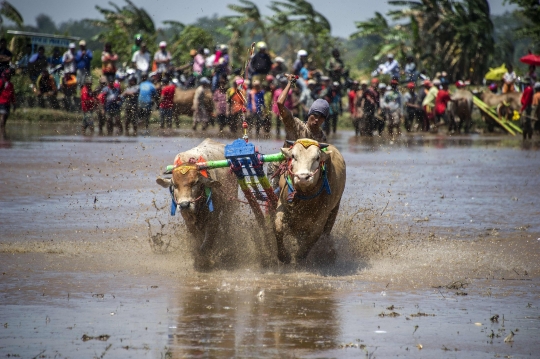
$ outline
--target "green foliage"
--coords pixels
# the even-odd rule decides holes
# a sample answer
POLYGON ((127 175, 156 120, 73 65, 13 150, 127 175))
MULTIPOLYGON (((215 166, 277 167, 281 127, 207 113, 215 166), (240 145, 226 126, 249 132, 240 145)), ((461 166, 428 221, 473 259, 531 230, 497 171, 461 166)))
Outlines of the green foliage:
POLYGON ((537 0, 505 0, 505 3, 511 3, 519 6, 519 9, 515 12, 529 20, 522 22, 522 26, 518 27, 515 34, 517 38, 527 38, 531 40, 532 51, 540 52, 540 2, 537 0))
MULTIPOLYGON (((172 55, 174 59, 178 59, 181 63, 185 63, 189 61, 190 57, 189 53, 191 49, 197 50, 200 48, 211 47, 214 42, 212 35, 207 31, 199 27, 191 25, 186 26, 171 39, 172 45, 172 55)), ((176 24, 179 30, 183 24, 176 24)), ((169 24, 173 24, 170 21, 169 24)))
POLYGON ((490 55, 493 51, 494 46, 493 33, 493 25, 490 18, 490 10, 487 0, 465 0, 460 2, 449 0, 421 0, 417 1, 388 1, 401 9, 388 11, 387 16, 396 23, 389 24, 387 19, 377 12, 375 17, 365 22, 356 23, 358 30, 352 37, 377 36, 380 41, 373 59, 377 60, 388 52, 395 52, 402 62, 407 54, 413 54, 417 59, 421 68, 427 69, 429 73, 433 74, 437 71, 447 71, 452 78, 470 79, 479 82, 487 69, 490 55))
POLYGON ((8 19, 14 22, 18 27, 22 27, 24 22, 24 20, 22 16, 14 6, 12 5, 7 1, 1 1, 0 4, 0 25, 3 24, 4 18, 8 19))
POLYGON ((144 41, 147 42, 148 48, 151 52, 157 49, 156 41, 157 37, 156 27, 150 15, 143 8, 139 8, 130 0, 124 0, 127 5, 120 7, 111 1, 109 4, 114 9, 109 9, 96 6, 96 8, 103 16, 105 20, 95 20, 87 19, 86 22, 104 30, 94 37, 93 40, 103 42, 109 42, 112 46, 113 52, 117 53, 122 61, 130 63, 131 53, 131 47, 133 43, 134 35, 139 33, 143 35, 144 41))

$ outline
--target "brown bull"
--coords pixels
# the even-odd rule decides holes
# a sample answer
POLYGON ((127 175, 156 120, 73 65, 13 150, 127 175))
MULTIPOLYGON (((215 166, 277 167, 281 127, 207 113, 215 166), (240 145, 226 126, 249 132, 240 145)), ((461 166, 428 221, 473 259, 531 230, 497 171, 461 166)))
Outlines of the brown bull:
POLYGON ((172 178, 168 179, 158 177, 156 183, 170 191, 172 204, 171 211, 173 216, 178 206, 190 234, 195 238, 198 248, 195 265, 201 269, 209 266, 212 248, 216 239, 220 233, 227 233, 232 222, 237 205, 237 195, 238 191, 236 178, 228 168, 198 171, 195 162, 207 161, 224 160, 224 145, 210 139, 206 139, 196 147, 176 155, 174 162, 175 166, 172 172, 172 178))
MULTIPOLYGON (((173 101, 174 105, 174 112, 175 116, 184 115, 189 116, 193 116, 193 105, 194 97, 196 89, 191 89, 183 90, 177 88, 174 97, 173 101)), ((213 113, 213 100, 212 93, 210 89, 205 91, 205 98, 204 102, 207 109, 207 113, 213 113)))
POLYGON ((282 148, 282 152, 289 161, 287 172, 280 177, 280 192, 276 216, 274 222, 274 229, 277 241, 278 257, 281 262, 287 263, 291 262, 291 253, 285 246, 293 245, 296 241, 297 248, 293 256, 294 263, 305 259, 321 236, 328 236, 332 229, 338 213, 341 199, 345 187, 346 175, 346 170, 343 158, 339 151, 333 146, 320 144, 316 141, 308 139, 298 139, 291 148, 282 148), (321 149, 328 146, 326 153, 321 149))
POLYGON ((450 131, 455 130, 458 134, 463 127, 465 133, 468 133, 470 129, 472 121, 473 95, 469 90, 458 89, 451 97, 451 101, 448 107, 448 111, 450 119, 450 131))
MULTIPOLYGON (((515 110, 519 111, 521 106, 520 102, 522 93, 515 93, 517 92, 502 94, 495 94, 491 92, 483 92, 480 96, 480 98, 484 103, 490 107, 495 107, 497 111, 498 116, 505 118, 508 120, 512 120, 512 117, 515 110)), ((493 128, 498 124, 486 114, 482 113, 482 117, 487 125, 489 132, 493 132, 493 128)))

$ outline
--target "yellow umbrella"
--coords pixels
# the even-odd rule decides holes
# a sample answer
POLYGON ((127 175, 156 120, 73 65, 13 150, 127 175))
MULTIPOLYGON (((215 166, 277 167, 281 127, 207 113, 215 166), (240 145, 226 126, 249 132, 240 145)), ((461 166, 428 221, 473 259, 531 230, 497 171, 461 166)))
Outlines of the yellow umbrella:
POLYGON ((490 69, 487 74, 486 72, 485 78, 486 80, 497 81, 501 81, 504 75, 507 71, 505 64, 504 64, 499 67, 495 68, 490 68, 490 69))

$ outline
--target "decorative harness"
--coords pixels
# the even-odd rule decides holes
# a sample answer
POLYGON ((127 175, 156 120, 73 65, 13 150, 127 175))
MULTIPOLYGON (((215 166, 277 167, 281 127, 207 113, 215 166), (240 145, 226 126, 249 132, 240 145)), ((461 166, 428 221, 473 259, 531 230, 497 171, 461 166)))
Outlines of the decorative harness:
MULTIPOLYGON (((207 170, 199 170, 195 163, 200 162, 205 162, 204 158, 201 155, 198 161, 191 157, 188 163, 184 163, 178 158, 172 171, 173 173, 179 171, 183 176, 190 171, 194 170, 199 172, 204 178, 209 178, 207 170)), ((189 202, 195 203, 202 199, 206 196, 206 205, 208 206, 209 212, 213 212, 214 208, 212 198, 212 192, 211 188, 204 186, 204 194, 202 194, 194 200, 189 202)), ((177 208, 179 204, 175 201, 174 192, 172 183, 169 189, 171 196, 171 216, 175 216, 177 208)))
MULTIPOLYGON (((285 178, 288 192, 287 201, 292 202, 296 198, 303 200, 310 200, 319 196, 325 189, 327 194, 331 194, 331 189, 328 180, 327 173, 327 169, 326 165, 324 161, 320 161, 319 167, 313 172, 314 175, 317 171, 321 170, 322 181, 321 185, 319 189, 315 194, 308 196, 304 196, 299 194, 294 187, 293 183, 290 176, 295 174, 292 171, 292 159, 289 159, 287 166, 287 173, 285 174, 285 178)), ((309 139, 299 139, 291 145, 291 148, 298 143, 302 144, 306 149, 312 145, 321 148, 319 142, 309 139)))

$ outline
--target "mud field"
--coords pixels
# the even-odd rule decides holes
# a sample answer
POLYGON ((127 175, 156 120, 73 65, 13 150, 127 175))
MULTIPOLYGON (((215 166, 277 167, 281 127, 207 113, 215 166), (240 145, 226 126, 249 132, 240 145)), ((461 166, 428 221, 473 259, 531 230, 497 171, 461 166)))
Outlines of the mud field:
MULTIPOLYGON (((193 270, 192 244, 180 217, 169 216, 170 194, 154 182, 156 177, 178 152, 195 146, 202 140, 182 131, 160 132, 156 129, 144 137, 83 137, 74 135, 76 128, 62 123, 46 126, 15 124, 8 126, 9 137, 0 139, 0 357, 43 358, 199 358, 227 357, 311 358, 330 357, 373 358, 539 358, 540 349, 540 141, 522 144, 520 138, 479 136, 458 137, 406 135, 394 140, 388 138, 358 139, 349 131, 328 139, 343 153, 347 164, 347 186, 331 241, 319 242, 302 268, 275 264, 262 268, 264 239, 258 235, 248 206, 242 204, 235 238, 218 238, 214 270, 204 274, 193 270)), ((277 152, 284 139, 253 140, 266 153, 277 152)), ((206 135, 228 144, 234 139, 211 131, 206 135)))

